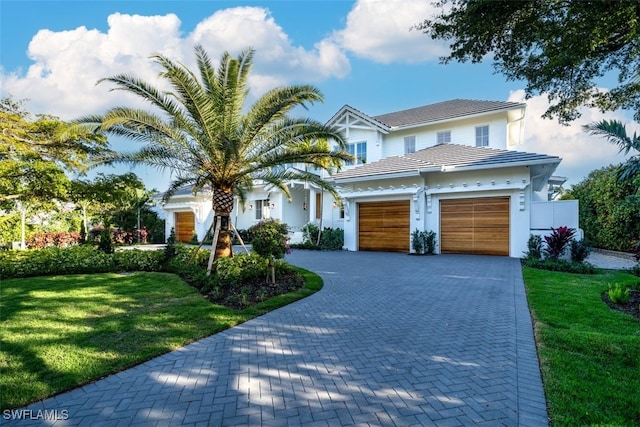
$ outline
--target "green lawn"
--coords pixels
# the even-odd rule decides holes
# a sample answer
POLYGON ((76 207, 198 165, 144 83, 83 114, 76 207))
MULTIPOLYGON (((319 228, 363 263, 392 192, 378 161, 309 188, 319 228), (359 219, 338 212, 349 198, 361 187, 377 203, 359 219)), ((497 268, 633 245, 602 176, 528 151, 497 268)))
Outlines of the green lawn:
POLYGON ((308 285, 302 290, 268 300, 256 307, 239 311, 212 304, 193 288, 174 275, 165 273, 97 274, 58 276, 2 280, 0 284, 0 372, 0 408, 15 408, 91 381, 126 368, 237 324, 315 292, 322 287, 321 279, 315 274, 302 270, 308 285))
POLYGON ((607 270, 600 274, 592 275, 581 275, 523 268, 529 304, 535 323, 535 331, 550 419, 553 426, 640 426, 640 321, 633 317, 611 309, 601 300, 601 293, 607 290, 609 283, 637 284, 640 278, 627 273, 607 270))

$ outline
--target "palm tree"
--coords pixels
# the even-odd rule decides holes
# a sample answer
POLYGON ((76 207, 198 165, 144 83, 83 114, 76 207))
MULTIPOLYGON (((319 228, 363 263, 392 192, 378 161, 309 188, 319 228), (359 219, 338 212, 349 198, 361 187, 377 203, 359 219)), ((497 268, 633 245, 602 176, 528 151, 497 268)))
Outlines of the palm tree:
POLYGON ((625 125, 619 121, 613 120, 609 121, 604 120, 586 125, 584 125, 584 129, 590 134, 605 137, 608 141, 619 146, 620 148, 619 152, 627 156, 632 149, 638 153, 630 158, 620 166, 618 179, 621 181, 631 180, 640 173, 640 136, 634 132, 633 136, 628 136, 626 130, 625 125))
POLYGON ((165 194, 167 200, 178 188, 188 185, 193 186, 194 193, 206 187, 212 191, 212 206, 216 216, 216 223, 222 225, 215 250, 210 258, 210 271, 213 258, 232 256, 230 234, 225 225, 229 223, 235 197, 244 202, 256 179, 281 190, 290 199, 287 181, 298 179, 313 183, 337 196, 335 188, 316 174, 299 169, 277 167, 287 164, 306 164, 328 171, 342 168, 344 161, 353 159, 347 152, 344 137, 339 131, 307 118, 291 118, 288 114, 293 108, 323 101, 322 93, 314 86, 302 85, 273 88, 245 110, 245 104, 248 94, 248 79, 252 65, 254 49, 246 49, 235 59, 227 51, 222 55, 217 71, 202 46, 198 45, 195 49, 199 77, 183 65, 156 53, 151 58, 164 69, 159 76, 171 86, 171 91, 163 91, 134 76, 122 74, 99 80, 115 84, 115 89, 130 92, 151 103, 159 113, 126 107, 115 107, 101 116, 92 116, 79 119, 80 124, 97 124, 100 131, 128 138, 146 144, 137 152, 121 154, 105 161, 140 163, 174 171, 176 177, 165 194), (336 142, 339 149, 332 150, 329 140, 336 142))

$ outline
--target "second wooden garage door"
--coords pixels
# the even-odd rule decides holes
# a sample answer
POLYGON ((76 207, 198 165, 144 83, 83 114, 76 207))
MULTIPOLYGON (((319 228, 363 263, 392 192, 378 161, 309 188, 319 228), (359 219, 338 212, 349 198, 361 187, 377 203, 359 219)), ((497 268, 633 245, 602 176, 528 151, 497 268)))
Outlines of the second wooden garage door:
POLYGON ((509 235, 510 201, 509 197, 496 197, 492 198, 479 198, 444 200, 440 201, 440 237, 441 253, 459 253, 501 255, 509 256, 509 235))
POLYGON ((410 217, 409 213, 411 204, 407 201, 378 202, 364 203, 359 204, 358 216, 359 224, 358 236, 359 242, 358 246, 360 251, 372 251, 409 252, 410 242, 410 234, 409 225, 410 217))
POLYGON ((193 212, 175 212, 175 223, 176 225, 175 230, 176 236, 176 240, 180 242, 189 242, 191 239, 194 232, 195 226, 195 216, 193 212))

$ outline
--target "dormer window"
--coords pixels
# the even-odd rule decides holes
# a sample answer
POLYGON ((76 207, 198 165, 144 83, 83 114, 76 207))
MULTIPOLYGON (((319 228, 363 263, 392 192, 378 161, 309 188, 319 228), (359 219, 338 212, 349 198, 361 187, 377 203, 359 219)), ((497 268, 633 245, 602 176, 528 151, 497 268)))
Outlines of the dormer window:
POLYGON ((448 130, 447 131, 443 131, 437 132, 437 144, 440 144, 451 143, 451 132, 452 131, 448 130))
POLYGON ((479 126, 475 128, 476 147, 484 147, 489 146, 489 127, 490 126, 487 125, 483 126, 479 126))
POLYGON ((416 150, 416 136, 414 135, 415 136, 410 136, 404 137, 404 153, 407 154, 414 153, 416 150))

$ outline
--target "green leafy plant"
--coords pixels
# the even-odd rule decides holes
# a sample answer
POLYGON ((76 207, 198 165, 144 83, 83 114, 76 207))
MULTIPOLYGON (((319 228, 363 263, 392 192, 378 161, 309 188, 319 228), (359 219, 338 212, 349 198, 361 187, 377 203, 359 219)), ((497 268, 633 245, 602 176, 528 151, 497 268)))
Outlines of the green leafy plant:
POLYGON ((594 266, 587 262, 578 263, 576 262, 572 262, 562 259, 553 259, 549 258, 543 259, 525 258, 521 261, 524 266, 543 270, 581 274, 596 274, 599 270, 594 266))
POLYGON ((269 265, 271 272, 271 277, 272 283, 275 283, 275 269, 274 260, 283 258, 289 249, 288 242, 288 225, 272 219, 268 219, 259 222, 249 229, 249 233, 252 237, 252 247, 255 252, 269 260, 269 265))
POLYGON ((575 239, 571 241, 570 246, 571 260, 574 262, 583 262, 590 255, 591 249, 585 241, 584 239, 578 240, 575 239))
POLYGON ((575 234, 575 229, 564 226, 556 228, 551 227, 552 233, 544 237, 546 245, 544 249, 544 254, 549 258, 556 260, 565 253, 567 246, 571 241, 575 234))
POLYGON ((436 242, 436 233, 433 231, 419 231, 417 228, 411 235, 412 248, 416 254, 432 254, 435 252, 436 242))
POLYGON ((425 246, 425 250, 427 254, 432 254, 435 252, 436 242, 436 233, 433 231, 426 231, 424 232, 423 233, 423 237, 425 246))
POLYGON ((612 285, 609 283, 607 294, 609 298, 613 303, 620 304, 624 304, 628 303, 629 299, 629 294, 630 292, 628 287, 620 283, 616 283, 612 285))
POLYGON ((531 259, 542 259, 542 236, 530 234, 530 236, 527 242, 527 246, 528 250, 525 254, 525 257, 531 259))
POLYGON ((422 236, 421 237, 422 232, 420 230, 416 229, 411 234, 411 242, 414 253, 418 254, 422 254, 424 251, 424 246, 422 236))
POLYGON ((337 228, 331 228, 327 227, 323 229, 320 241, 320 248, 324 250, 341 250, 344 244, 344 230, 337 228))
POLYGON ((177 240, 175 230, 176 229, 172 227, 168 238, 165 246, 164 253, 165 262, 168 262, 176 256, 176 244, 177 240))
POLYGON ((317 247, 319 246, 318 241, 320 230, 318 226, 313 223, 309 223, 302 227, 303 237, 303 242, 317 247))
POLYGON ((100 250, 107 254, 110 254, 114 252, 114 248, 113 244, 111 228, 110 226, 105 226, 105 227, 100 234, 100 240, 98 246, 100 250))

